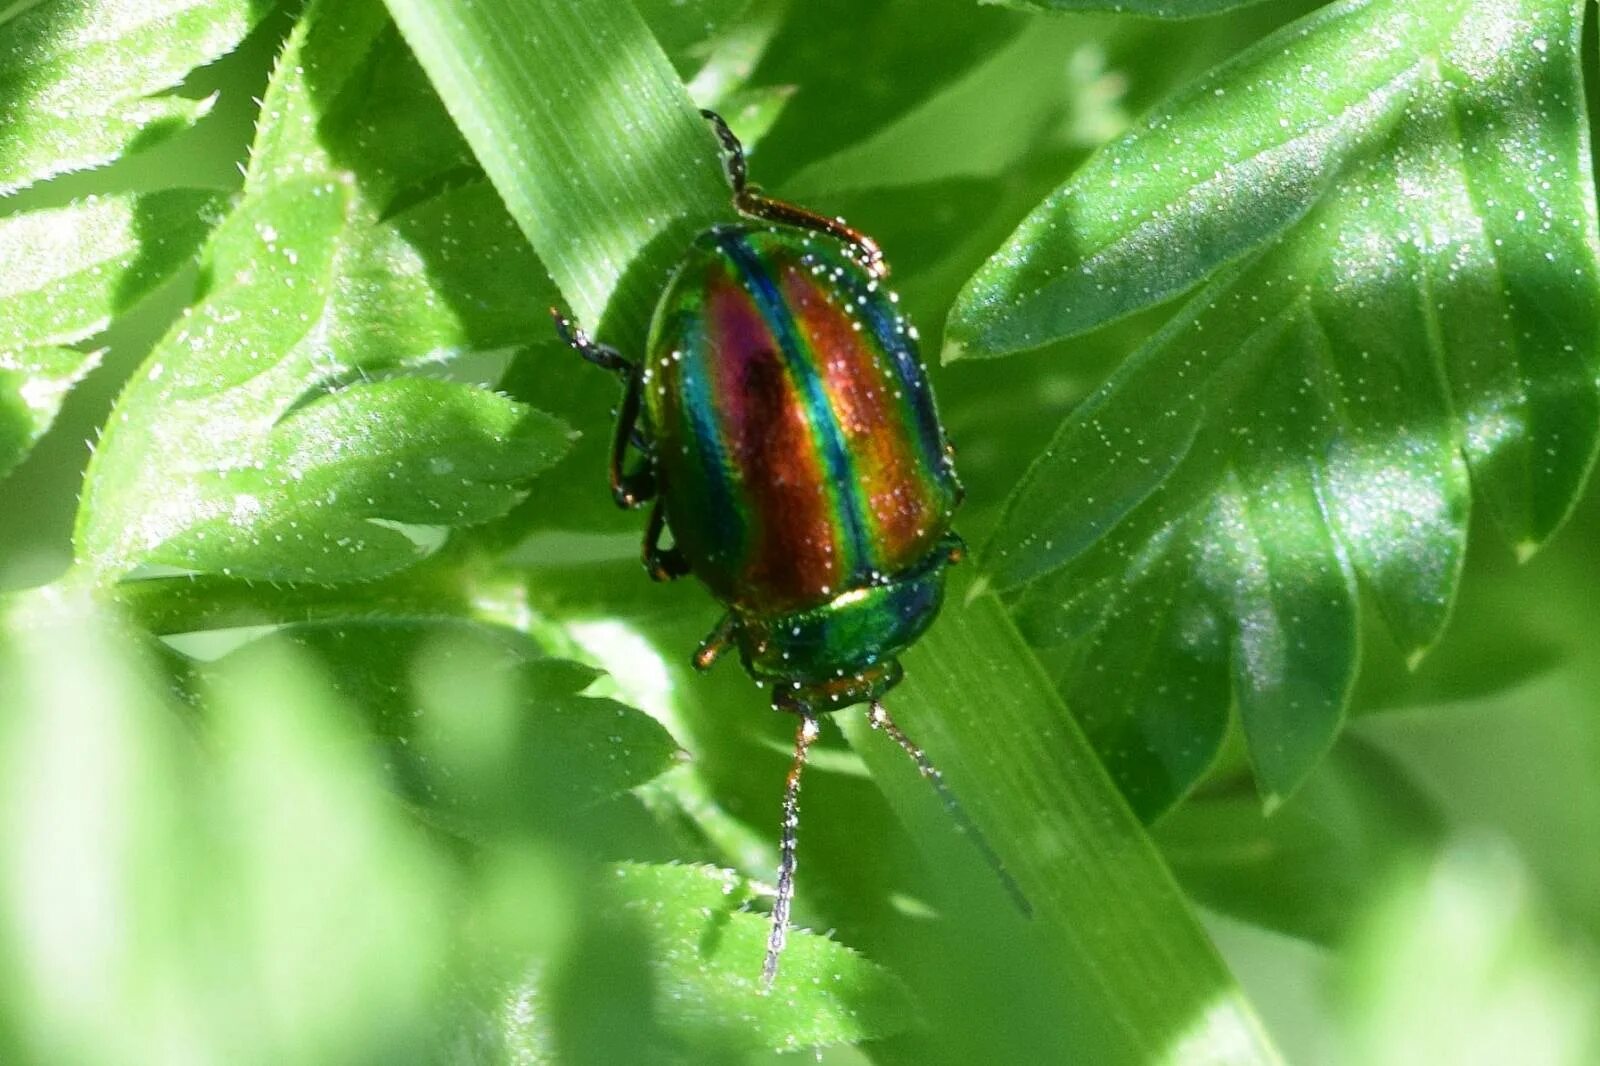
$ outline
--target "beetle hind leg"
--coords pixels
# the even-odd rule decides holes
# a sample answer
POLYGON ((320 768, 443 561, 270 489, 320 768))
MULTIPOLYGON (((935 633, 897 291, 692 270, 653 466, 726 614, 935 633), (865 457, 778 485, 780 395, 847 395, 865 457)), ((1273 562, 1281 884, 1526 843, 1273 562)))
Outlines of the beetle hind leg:
POLYGON ((735 207, 744 215, 765 221, 826 233, 853 246, 861 258, 864 267, 873 277, 882 278, 888 275, 888 266, 876 241, 837 218, 830 218, 790 203, 768 197, 758 187, 748 183, 747 167, 742 145, 720 114, 703 108, 700 113, 711 124, 723 150, 725 172, 734 192, 735 207))
POLYGON ((642 556, 646 569, 655 581, 670 581, 685 575, 691 571, 687 559, 678 547, 664 548, 659 543, 666 526, 662 502, 658 499, 652 509, 643 542, 642 556))

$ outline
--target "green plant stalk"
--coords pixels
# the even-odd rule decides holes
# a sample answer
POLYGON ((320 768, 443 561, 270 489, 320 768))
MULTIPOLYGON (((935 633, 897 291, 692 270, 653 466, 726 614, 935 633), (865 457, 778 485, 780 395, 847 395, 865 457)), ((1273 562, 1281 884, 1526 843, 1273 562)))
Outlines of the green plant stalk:
MULTIPOLYGON (((1074 1001, 1061 1010, 1094 1021, 1098 1063, 1196 1061, 1201 1049, 1230 1064, 1279 1061, 1134 817, 995 600, 984 596, 951 616, 906 662, 911 679, 896 704, 948 768, 1032 901, 1074 1001), (973 759, 979 750, 992 753, 987 767, 973 759)), ((480 0, 468 6, 445 0, 387 0, 392 12, 489 176, 579 317, 593 323, 613 303, 618 342, 640 334, 666 272, 695 230, 730 214, 728 191, 717 172, 711 144, 671 67, 632 8, 615 0, 480 0)), ((896 796, 905 789, 904 766, 882 775, 896 796)))
POLYGON ((716 222, 734 218, 715 143, 657 42, 631 5, 617 0, 489 0, 469 4, 428 0, 386 0, 391 12, 478 159, 582 324, 619 346, 641 345, 661 282, 693 235, 716 222))
MULTIPOLYGON (((906 679, 887 701, 900 724, 923 747, 1001 859, 1032 909, 1030 932, 1054 964, 1063 989, 1062 1020, 1092 1046, 1094 1063, 1225 1062, 1236 1065, 1280 1061, 1248 1001, 1236 986, 1155 848, 994 595, 981 593, 966 604, 950 603, 940 621, 904 659, 906 679)), ((947 861, 982 863, 970 846, 963 856, 950 845, 957 829, 907 759, 857 715, 843 715, 840 724, 888 796, 940 867, 947 861)))

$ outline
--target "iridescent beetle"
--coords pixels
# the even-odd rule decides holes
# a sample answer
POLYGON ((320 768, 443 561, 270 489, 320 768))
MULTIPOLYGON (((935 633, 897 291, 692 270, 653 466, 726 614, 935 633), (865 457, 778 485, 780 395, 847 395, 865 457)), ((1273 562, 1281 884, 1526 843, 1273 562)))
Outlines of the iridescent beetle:
POLYGON ((961 559, 964 544, 948 527, 963 494, 911 327, 881 283, 888 271, 876 242, 841 222, 765 196, 748 183, 741 144, 718 115, 703 111, 721 141, 736 209, 759 224, 717 225, 698 236, 657 304, 642 365, 589 338, 553 308, 559 334, 586 359, 621 376, 625 386, 613 440, 609 474, 614 497, 626 509, 654 501, 642 548, 645 565, 655 580, 697 575, 728 610, 693 659, 704 670, 735 644, 751 677, 773 687, 773 705, 801 717, 784 800, 781 862, 762 982, 770 987, 784 945, 792 902, 800 777, 822 713, 866 702, 870 721, 907 752, 998 870, 998 861, 960 809, 925 755, 895 724, 880 700, 902 677, 896 657, 928 628, 941 606, 945 566, 961 559))

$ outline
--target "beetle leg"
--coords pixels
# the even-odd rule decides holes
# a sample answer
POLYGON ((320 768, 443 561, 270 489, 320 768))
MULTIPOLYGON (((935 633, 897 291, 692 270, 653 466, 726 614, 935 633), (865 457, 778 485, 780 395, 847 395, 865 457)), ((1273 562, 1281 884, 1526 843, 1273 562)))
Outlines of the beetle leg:
POLYGON ((634 374, 636 368, 634 364, 614 348, 594 341, 556 307, 551 307, 550 312, 558 333, 562 340, 587 360, 604 369, 620 374, 626 378, 634 374))
POLYGON ((946 555, 946 559, 949 564, 959 564, 966 560, 968 553, 968 548, 963 538, 958 534, 952 531, 947 533, 940 544, 946 555))
POLYGON ((736 630, 736 620, 731 612, 723 616, 712 631, 700 644, 694 656, 693 663, 696 669, 703 671, 710 668, 718 658, 732 646, 736 630))
POLYGON ((636 432, 642 394, 642 377, 630 363, 625 379, 625 390, 618 414, 609 463, 609 476, 614 499, 620 508, 632 509, 656 496, 656 478, 648 464, 629 471, 627 459, 636 432))
POLYGON ((557 308, 551 307, 550 312, 561 339, 588 361, 623 378, 625 389, 618 415, 609 463, 609 477, 614 499, 620 507, 631 509, 652 498, 656 490, 654 473, 647 467, 628 471, 627 452, 630 445, 646 452, 648 439, 637 424, 642 394, 642 379, 638 365, 610 346, 595 342, 557 308))
POLYGON ((820 734, 820 726, 816 717, 806 712, 802 717, 796 736, 793 762, 786 778, 780 850, 781 855, 771 924, 763 966, 761 982, 763 991, 770 992, 776 978, 779 962, 787 940, 789 919, 793 902, 797 864, 797 836, 799 820, 799 799, 801 778, 810 748, 820 734))
POLYGON ((1033 917, 1033 908, 995 850, 966 811, 927 754, 895 722, 881 701, 874 700, 869 704, 867 718, 872 729, 884 732, 914 763, 920 775, 932 785, 959 832, 969 837, 987 861, 1021 913, 1028 918, 1033 917))
POLYGON ((689 573, 689 565, 681 550, 676 547, 662 549, 660 539, 666 527, 665 517, 662 501, 657 499, 651 512, 643 542, 643 561, 652 579, 659 581, 670 581, 689 573))
POLYGON ((725 172, 734 192, 735 207, 743 214, 762 220, 826 233, 854 246, 862 257, 864 266, 871 275, 878 278, 886 277, 889 271, 880 248, 872 238, 848 225, 841 219, 827 217, 790 203, 768 197, 758 187, 748 183, 747 168, 742 145, 719 114, 703 108, 701 113, 711 125, 725 154, 725 172))

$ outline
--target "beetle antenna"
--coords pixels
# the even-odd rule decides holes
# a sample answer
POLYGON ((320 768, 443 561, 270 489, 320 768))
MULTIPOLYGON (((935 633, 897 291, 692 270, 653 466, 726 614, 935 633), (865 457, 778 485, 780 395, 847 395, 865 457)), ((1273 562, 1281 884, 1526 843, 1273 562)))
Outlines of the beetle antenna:
POLYGON ((1013 902, 1024 915, 1031 918, 1033 913, 1031 905, 999 856, 973 821, 927 755, 895 722, 881 702, 874 700, 869 704, 868 721, 872 728, 884 732, 912 759, 922 777, 931 783, 960 832, 972 840, 996 874, 1013 902))
POLYGON ((786 944, 789 918, 793 902, 801 777, 805 766, 809 749, 820 733, 818 719, 809 713, 804 713, 796 735, 793 761, 787 777, 783 807, 780 866, 778 871, 777 892, 762 973, 762 990, 770 990, 776 977, 780 957, 786 944))

